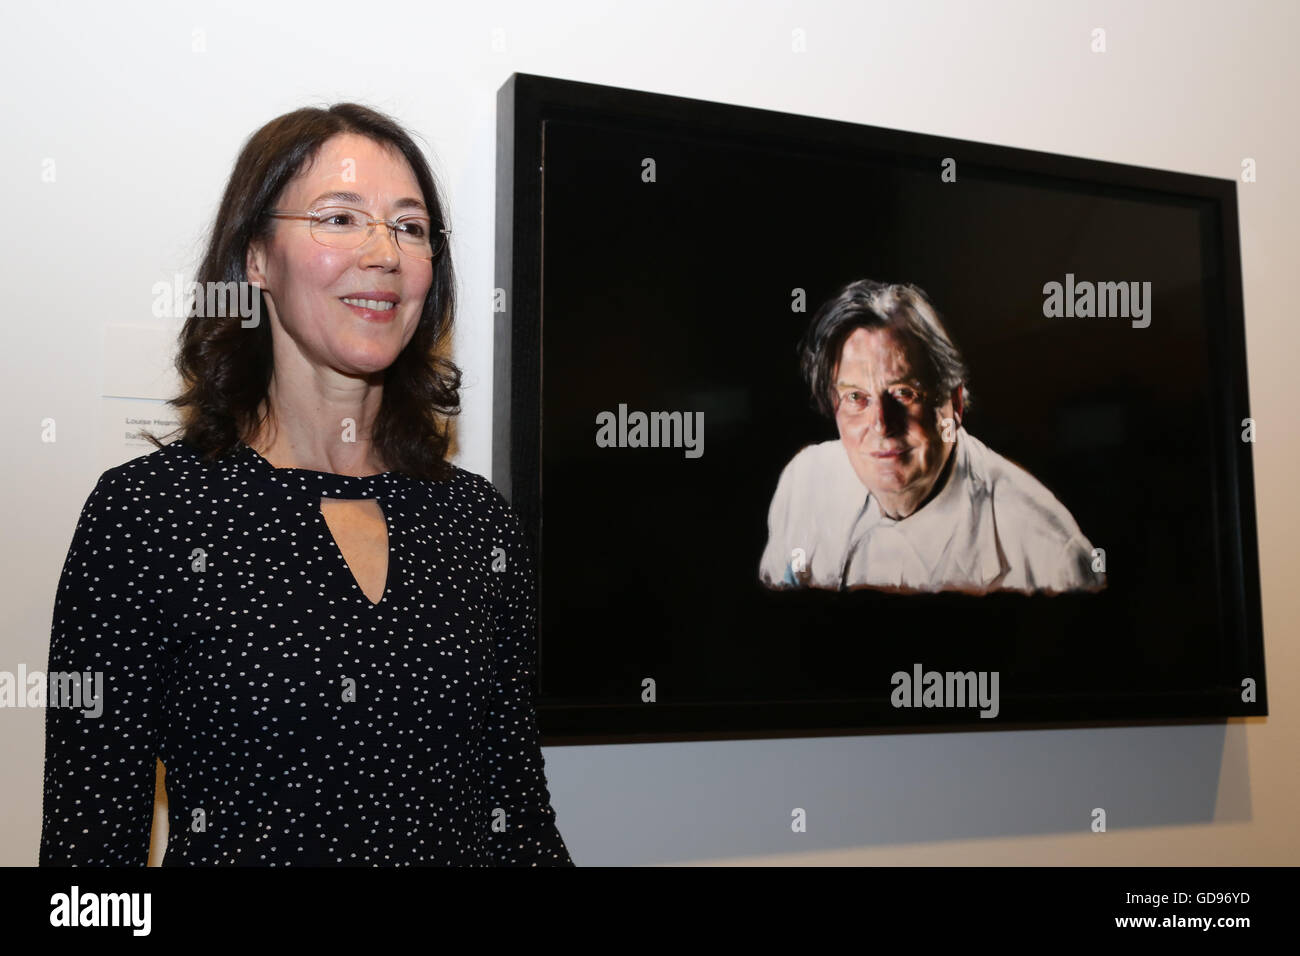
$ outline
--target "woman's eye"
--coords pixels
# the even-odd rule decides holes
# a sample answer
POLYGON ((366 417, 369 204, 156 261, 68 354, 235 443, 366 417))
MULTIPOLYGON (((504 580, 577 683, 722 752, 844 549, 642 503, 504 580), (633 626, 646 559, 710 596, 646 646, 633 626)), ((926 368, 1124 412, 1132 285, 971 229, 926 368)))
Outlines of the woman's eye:
POLYGON ((404 221, 398 224, 403 232, 415 238, 424 238, 427 234, 427 230, 424 224, 418 221, 404 221))

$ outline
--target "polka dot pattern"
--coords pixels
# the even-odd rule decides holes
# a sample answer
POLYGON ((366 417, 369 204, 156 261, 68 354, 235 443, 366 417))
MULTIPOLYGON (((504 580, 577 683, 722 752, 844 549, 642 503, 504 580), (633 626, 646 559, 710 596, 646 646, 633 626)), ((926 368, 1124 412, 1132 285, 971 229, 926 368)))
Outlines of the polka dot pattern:
POLYGON ((47 707, 41 865, 144 865, 149 852, 156 757, 166 765, 170 833, 163 865, 572 865, 551 806, 530 689, 536 657, 534 563, 515 513, 489 480, 456 467, 448 481, 421 481, 392 472, 362 477, 274 467, 246 444, 213 464, 182 440, 105 472, 86 501, 63 567, 54 608, 48 672, 103 673, 103 714, 97 719, 71 707, 47 707), (375 498, 388 524, 389 560, 386 590, 375 604, 360 590, 321 513, 322 498, 375 498))

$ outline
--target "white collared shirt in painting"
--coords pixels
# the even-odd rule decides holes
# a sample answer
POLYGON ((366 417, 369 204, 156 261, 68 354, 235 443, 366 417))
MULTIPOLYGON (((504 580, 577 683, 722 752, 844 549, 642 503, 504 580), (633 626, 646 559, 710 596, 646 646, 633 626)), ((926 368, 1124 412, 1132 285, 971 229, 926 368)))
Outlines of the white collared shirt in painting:
POLYGON ((959 427, 952 469, 942 490, 922 508, 901 520, 886 518, 855 472, 841 441, 831 440, 803 448, 784 468, 768 513, 769 538, 760 563, 760 579, 767 587, 876 588, 925 591, 956 590, 977 593, 999 590, 1061 592, 1104 588, 1104 573, 1093 571, 1094 549, 1064 505, 1033 476, 959 427))

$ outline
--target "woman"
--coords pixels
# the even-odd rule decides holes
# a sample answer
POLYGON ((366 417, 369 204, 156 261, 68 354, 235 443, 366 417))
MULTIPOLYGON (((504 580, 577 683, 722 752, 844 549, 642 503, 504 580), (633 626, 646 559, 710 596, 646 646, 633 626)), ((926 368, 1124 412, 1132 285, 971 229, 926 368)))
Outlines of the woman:
POLYGON ((264 126, 245 144, 226 189, 198 279, 203 290, 248 281, 260 299, 262 321, 190 314, 181 335, 181 438, 104 473, 85 504, 57 587, 49 672, 103 672, 105 692, 99 720, 57 706, 48 708, 41 865, 145 865, 149 847, 156 758, 165 766, 170 823, 164 865, 489 864, 573 865, 554 821, 530 695, 535 653, 533 563, 519 520, 490 481, 448 464, 446 418, 458 412, 459 369, 436 352, 449 338, 454 312, 454 281, 442 200, 421 151, 394 121, 364 107, 346 104, 289 113, 264 126))

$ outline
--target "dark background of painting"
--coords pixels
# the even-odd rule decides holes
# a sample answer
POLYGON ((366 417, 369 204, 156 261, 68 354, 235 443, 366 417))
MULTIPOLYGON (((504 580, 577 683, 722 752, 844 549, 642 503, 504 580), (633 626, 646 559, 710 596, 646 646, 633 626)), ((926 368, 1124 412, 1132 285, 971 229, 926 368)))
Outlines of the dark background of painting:
POLYGON ((1078 719, 1136 713, 1131 701, 1195 689, 1233 691, 1241 676, 1219 589, 1215 462, 1229 438, 1211 410, 1211 322, 1223 322, 1214 203, 1002 171, 957 159, 957 183, 941 182, 939 157, 840 155, 634 121, 550 121, 544 133, 541 461, 541 701, 553 705, 637 705, 647 676, 663 703, 840 701, 878 721, 930 719, 927 713, 889 713, 890 674, 921 662, 927 670, 999 670, 1003 721, 1046 700, 1080 702, 1068 712, 1078 719), (817 305, 857 278, 914 282, 930 295, 972 370, 969 432, 1034 474, 1064 503, 1108 563, 1108 589, 1101 594, 972 596, 767 591, 756 580, 770 499, 782 467, 804 445, 836 437, 834 423, 815 415, 798 372, 795 347, 817 305), (1071 272, 1079 280, 1152 282, 1151 327, 1137 330, 1124 318, 1044 319, 1042 286, 1071 272), (633 410, 705 412, 704 456, 687 460, 682 449, 597 448, 595 416, 621 403, 633 410), (791 312, 792 289, 807 290, 807 313, 791 312), (640 179, 645 157, 656 160, 657 182, 640 179))

